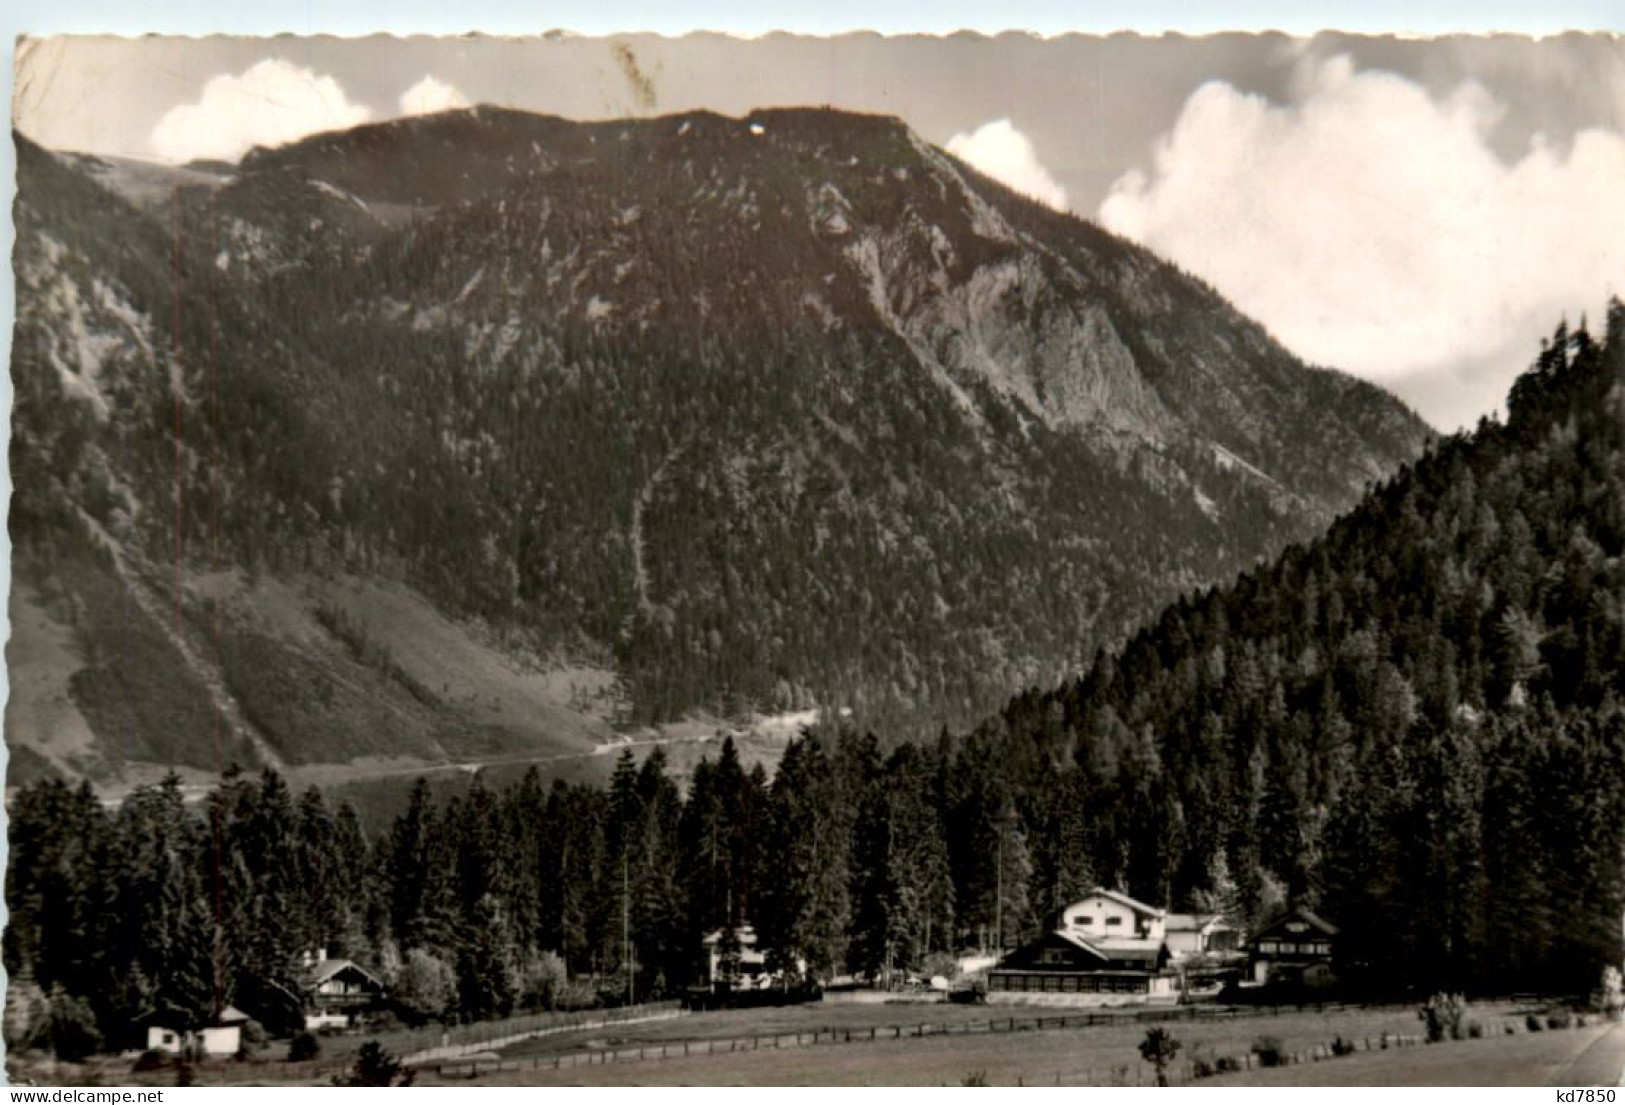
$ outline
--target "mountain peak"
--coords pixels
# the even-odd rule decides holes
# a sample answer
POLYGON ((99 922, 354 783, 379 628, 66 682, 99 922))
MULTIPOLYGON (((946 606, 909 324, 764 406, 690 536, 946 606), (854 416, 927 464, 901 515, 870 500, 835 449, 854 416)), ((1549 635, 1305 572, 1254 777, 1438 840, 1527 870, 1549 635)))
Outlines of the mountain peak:
POLYGON ((92 745, 218 704, 262 761, 376 755, 386 739, 415 761, 556 754, 606 727, 847 710, 855 720, 910 734, 981 716, 1016 688, 1062 678, 1180 591, 1226 576, 1315 529, 1418 450, 1426 429, 1392 397, 1339 374, 1306 368, 1214 293, 1138 247, 1012 193, 927 144, 897 119, 804 107, 582 123, 487 106, 367 126, 249 154, 231 175, 196 172, 162 189, 70 159, 23 166, 19 205, 17 387, 18 541, 47 553, 23 572, 39 590, 105 606, 125 594, 149 630, 176 653, 171 687, 98 639, 64 652, 49 632, 29 647, 95 658, 79 687, 130 686, 145 705, 111 712, 92 689, 81 708, 92 745), (467 660, 439 670, 418 654, 431 637, 467 660), (80 558, 70 581, 52 580, 51 550, 80 558), (227 648, 210 644, 217 610, 227 648), (140 202, 109 205, 104 187, 140 202))

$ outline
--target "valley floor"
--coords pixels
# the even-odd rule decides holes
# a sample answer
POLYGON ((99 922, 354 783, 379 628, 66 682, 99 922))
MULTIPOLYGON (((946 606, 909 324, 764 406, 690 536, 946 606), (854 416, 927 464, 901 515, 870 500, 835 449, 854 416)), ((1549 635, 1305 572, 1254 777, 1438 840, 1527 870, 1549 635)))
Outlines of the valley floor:
POLYGON ((1245 1072, 1216 1078, 1213 1086, 1538 1086, 1575 1088, 1625 1086, 1625 1024, 1616 1023, 1566 1031, 1464 1041, 1458 1045, 1356 1055, 1325 1063, 1245 1072))
MULTIPOLYGON (((418 1067, 419 1085, 735 1086, 855 1085, 922 1086, 1153 1085, 1154 1073, 1137 1052, 1148 1026, 1123 1009, 1109 1024, 1018 1030, 1042 1016, 1049 1025, 1061 1010, 1013 1007, 998 1010, 999 1030, 987 1031, 991 1011, 984 1007, 903 1004, 867 1005, 816 1004, 778 1009, 725 1011, 560 1032, 461 1060, 418 1067), (853 1042, 827 1043, 831 1030, 853 1036, 853 1042), (909 1026, 930 1025, 925 1035, 911 1035, 909 1026), (649 1056, 641 1061, 624 1058, 641 1050, 649 1056), (873 1027, 879 1038, 857 1042, 873 1027), (1018 1031, 1003 1029, 1013 1016, 1018 1031), (827 1042, 810 1043, 814 1031, 827 1042)), ((1166 1024, 1183 1047, 1170 1073, 1174 1084, 1207 1086, 1557 1086, 1570 1088, 1625 1085, 1625 1023, 1591 1020, 1585 1027, 1527 1032, 1523 1010, 1504 1004, 1473 1007, 1468 1017, 1484 1026, 1485 1037, 1432 1046, 1421 1044, 1416 1010, 1404 1007, 1255 1011, 1166 1024), (1260 1037, 1273 1037, 1282 1051, 1305 1057, 1290 1066, 1245 1070, 1194 1081, 1192 1061, 1247 1055, 1260 1037), (1326 1046, 1336 1037, 1355 1042, 1359 1052, 1332 1059, 1326 1046)), ((40 1085, 173 1085, 173 1071, 132 1074, 129 1058, 104 1057, 79 1066, 16 1055, 7 1064, 15 1083, 40 1085)), ((329 1040, 317 1064, 206 1064, 195 1069, 196 1085, 324 1085, 343 1064, 346 1041, 329 1040)))
MULTIPOLYGON (((478 1085, 956 1085, 979 1080, 991 1085, 1151 1085, 1155 1076, 1137 1052, 1147 1026, 1126 1016, 1118 1023, 1076 1028, 1010 1032, 977 1031, 989 1019, 988 1009, 942 1006, 808 1007, 793 1009, 697 1015, 573 1040, 563 1035, 526 1043, 489 1058, 513 1069, 475 1068, 478 1085), (864 1042, 774 1047, 764 1039, 759 1047, 721 1053, 598 1064, 567 1058, 587 1050, 667 1049, 675 1057, 681 1042, 708 1048, 729 1036, 851 1027, 855 1034, 881 1022, 941 1024, 941 1033, 864 1042)), ((1364 1085, 1539 1084, 1614 1085, 1625 1062, 1625 1028, 1605 1026, 1527 1034, 1520 1013, 1505 1005, 1472 1009, 1492 1038, 1431 1047, 1416 1042, 1421 1027, 1412 1008, 1299 1011, 1172 1023, 1168 1027, 1184 1046, 1172 1072, 1176 1083, 1189 1083, 1192 1059, 1246 1055, 1260 1035, 1276 1037, 1286 1052, 1310 1052, 1337 1037, 1371 1043, 1373 1052, 1268 1070, 1244 1071, 1195 1084, 1364 1085), (1382 1035, 1406 1038, 1413 1046, 1379 1050, 1382 1035), (1495 1063, 1482 1063, 1479 1055, 1495 1055, 1495 1063)), ((420 1072, 422 1082, 468 1082, 467 1067, 420 1072)), ((1062 1011, 1009 1008, 1019 1022, 1062 1011)))

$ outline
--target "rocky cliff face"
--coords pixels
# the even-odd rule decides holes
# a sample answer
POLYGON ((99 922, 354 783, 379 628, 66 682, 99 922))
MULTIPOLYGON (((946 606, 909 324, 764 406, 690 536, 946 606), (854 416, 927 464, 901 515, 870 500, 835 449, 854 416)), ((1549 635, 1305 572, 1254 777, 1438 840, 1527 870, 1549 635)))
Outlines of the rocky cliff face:
MULTIPOLYGON (((218 764, 222 755, 324 765, 391 756, 415 763, 544 756, 588 749, 622 725, 822 708, 908 735, 980 715, 1018 688, 1072 673, 1168 599, 1310 534, 1419 449, 1427 431, 1398 401, 1345 375, 1304 366, 1202 284, 1094 226, 1023 200, 922 142, 897 120, 806 109, 587 124, 481 108, 317 137, 225 167, 174 170, 47 153, 19 139, 14 528, 21 586, 12 602, 57 645, 12 732, 54 769, 110 777, 134 763, 218 764), (119 609, 148 637, 143 660, 109 635, 119 609), (414 645, 424 632, 460 642, 443 666, 414 645), (46 730, 71 713, 79 752, 63 753, 46 730)), ((38 634, 13 642, 14 663, 49 653, 38 634)))

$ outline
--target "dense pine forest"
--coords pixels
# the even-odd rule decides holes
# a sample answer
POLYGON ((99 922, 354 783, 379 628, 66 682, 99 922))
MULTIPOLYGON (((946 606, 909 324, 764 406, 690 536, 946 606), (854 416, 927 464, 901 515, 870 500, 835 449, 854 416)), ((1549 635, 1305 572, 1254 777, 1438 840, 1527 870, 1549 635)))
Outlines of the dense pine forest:
POLYGON ((749 922, 781 967, 803 959, 810 975, 931 968, 934 956, 1037 934, 1054 909, 1097 882, 1167 907, 1223 909, 1250 925, 1290 902, 1310 905, 1343 928, 1341 976, 1355 988, 1586 991, 1625 947, 1625 305, 1614 302, 1603 339, 1561 327, 1509 395, 1507 418, 1438 441, 1319 538, 1221 588, 1186 598, 1071 685, 1023 696, 974 731, 915 744, 857 731, 810 732, 792 745, 773 777, 744 771, 728 744, 679 791, 657 750, 640 764, 624 754, 607 790, 526 779, 498 792, 475 777, 466 793, 440 803, 423 783, 388 830, 369 839, 354 810, 292 793, 275 773, 229 775, 201 807, 187 807, 175 782, 136 791, 114 811, 59 780, 36 783, 13 796, 5 958, 15 989, 81 1010, 111 1042, 155 1009, 198 1021, 228 1001, 272 1024, 293 1017, 302 953, 319 946, 379 968, 407 1018, 477 1018, 591 997, 667 995, 696 979, 703 933, 749 922))

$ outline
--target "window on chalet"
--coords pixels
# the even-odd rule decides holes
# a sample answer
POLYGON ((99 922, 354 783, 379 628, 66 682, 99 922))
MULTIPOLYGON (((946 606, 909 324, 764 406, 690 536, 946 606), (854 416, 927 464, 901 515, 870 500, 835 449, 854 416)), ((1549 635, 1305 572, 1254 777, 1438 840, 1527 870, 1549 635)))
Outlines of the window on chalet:
POLYGON ((1272 954, 1279 951, 1279 945, 1278 941, 1268 940, 1260 942, 1260 951, 1267 954, 1272 954))
POLYGON ((1107 917, 1104 923, 1109 927, 1121 926, 1123 919, 1120 917, 1107 917))
POLYGON ((1094 919, 1092 915, 1079 915, 1074 918, 1074 925, 1081 926, 1088 926, 1094 924, 1094 919))

